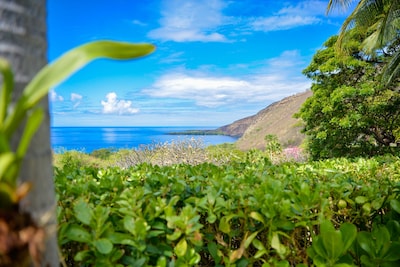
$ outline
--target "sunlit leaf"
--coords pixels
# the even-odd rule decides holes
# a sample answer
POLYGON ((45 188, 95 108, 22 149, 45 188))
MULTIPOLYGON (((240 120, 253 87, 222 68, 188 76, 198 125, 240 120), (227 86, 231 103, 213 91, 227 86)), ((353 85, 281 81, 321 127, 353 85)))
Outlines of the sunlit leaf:
POLYGON ((183 257, 186 253, 188 245, 186 239, 182 238, 175 247, 174 250, 177 256, 179 257, 183 257))
POLYGON ((249 246, 257 235, 258 235, 259 231, 253 233, 245 239, 245 243, 244 244, 245 248, 248 248, 249 246))
POLYGON ((260 213, 253 211, 252 211, 249 216, 254 219, 264 224, 265 224, 264 219, 264 218, 260 213))
POLYGON ((224 233, 229 234, 231 231, 229 220, 230 219, 226 216, 225 216, 221 218, 219 225, 219 230, 223 232, 224 233))
POLYGON ((271 241, 271 247, 276 250, 279 255, 283 258, 286 253, 287 250, 285 246, 281 244, 280 240, 279 239, 278 233, 274 232, 271 241))
POLYGON ((167 265, 167 260, 165 256, 160 256, 157 261, 157 267, 166 267, 167 265))

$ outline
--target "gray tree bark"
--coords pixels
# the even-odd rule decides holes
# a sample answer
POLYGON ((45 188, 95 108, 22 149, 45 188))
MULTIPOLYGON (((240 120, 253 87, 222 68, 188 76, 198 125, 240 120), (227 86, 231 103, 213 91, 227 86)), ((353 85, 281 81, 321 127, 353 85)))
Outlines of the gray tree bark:
MULTIPOLYGON (((23 89, 33 77, 47 62, 47 53, 46 0, 0 0, 0 56, 5 58, 11 63, 15 77, 15 86, 13 100, 15 100, 21 93, 23 89)), ((22 210, 29 212, 39 225, 47 224, 48 234, 45 246, 45 252, 43 256, 42 266, 59 266, 58 249, 56 231, 56 210, 55 193, 53 179, 52 154, 50 143, 50 120, 48 108, 48 100, 46 97, 41 104, 45 112, 45 118, 38 132, 34 137, 26 157, 23 163, 22 170, 20 174, 20 182, 28 181, 32 183, 33 187, 29 194, 25 197, 21 203, 22 210)), ((17 141, 20 132, 14 137, 17 141)))

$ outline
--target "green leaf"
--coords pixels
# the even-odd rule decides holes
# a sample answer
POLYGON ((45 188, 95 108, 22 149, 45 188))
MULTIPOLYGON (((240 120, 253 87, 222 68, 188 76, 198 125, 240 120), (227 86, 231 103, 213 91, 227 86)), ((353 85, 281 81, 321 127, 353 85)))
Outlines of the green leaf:
POLYGON ((254 259, 257 259, 261 257, 268 252, 265 250, 258 250, 254 256, 254 259))
POLYGON ((390 205, 392 209, 396 211, 396 212, 400 214, 400 201, 396 199, 392 199, 390 202, 390 205))
POLYGON ((138 237, 138 238, 145 239, 147 234, 147 230, 150 229, 150 228, 147 223, 145 219, 141 218, 138 218, 135 222, 135 230, 138 237))
POLYGON ((131 233, 131 234, 135 236, 136 234, 134 221, 135 219, 133 217, 129 216, 125 216, 123 220, 123 224, 125 229, 131 233))
POLYGON ((14 84, 13 73, 12 73, 10 64, 5 59, 1 58, 0 59, 0 71, 3 77, 2 84, 0 99, 0 128, 4 127, 3 126, 3 123, 6 117, 8 107, 11 100, 11 94, 13 90, 14 84))
POLYGON ((256 249, 260 251, 262 250, 266 251, 266 248, 265 247, 260 240, 256 239, 254 239, 252 243, 255 248, 258 248, 256 249))
POLYGON ((174 241, 181 237, 182 233, 182 231, 180 229, 176 228, 174 232, 171 234, 167 234, 167 239, 173 241, 174 241))
POLYGON ((313 240, 312 246, 310 252, 310 253, 314 253, 315 251, 316 256, 319 256, 323 258, 327 258, 328 256, 328 254, 326 250, 322 241, 322 239, 320 236, 316 236, 313 240))
POLYGON ((249 216, 255 220, 256 220, 262 223, 262 224, 266 224, 265 223, 263 216, 259 213, 254 211, 252 212, 251 212, 249 216))
POLYGON ((374 252, 371 234, 367 232, 359 232, 357 236, 357 241, 360 247, 366 252, 370 255, 375 255, 375 252, 374 252))
POLYGON ((23 134, 20 139, 20 142, 17 149, 16 153, 18 157, 22 158, 25 156, 27 149, 28 149, 32 138, 40 126, 43 119, 44 114, 42 109, 41 108, 37 108, 30 114, 29 114, 25 127, 23 134))
POLYGON ((94 241, 93 244, 98 251, 102 254, 108 254, 112 251, 113 247, 113 245, 109 240, 104 238, 101 238, 94 241))
POLYGON ((0 153, 9 152, 11 151, 11 147, 10 146, 8 137, 3 133, 5 132, 0 131, 0 153))
POLYGON ((158 267, 166 267, 167 265, 167 260, 165 256, 160 256, 157 261, 156 267, 157 266, 158 267))
POLYGON ((88 259, 93 258, 93 254, 92 251, 88 250, 83 250, 85 251, 81 251, 76 254, 74 258, 75 261, 83 261, 88 259))
POLYGON ((376 254, 379 258, 383 258, 383 257, 387 252, 389 249, 391 245, 391 237, 389 231, 386 227, 385 225, 375 225, 377 226, 373 227, 372 234, 373 240, 376 242, 374 242, 376 254))
POLYGON ((362 204, 368 201, 368 198, 364 196, 358 196, 355 198, 355 202, 358 204, 362 204))
POLYGON ((126 252, 122 249, 116 249, 116 251, 115 249, 111 255, 111 261, 114 262, 119 260, 125 253, 126 252))
POLYGON ((127 233, 112 232, 112 233, 104 236, 108 239, 108 240, 114 244, 118 244, 129 245, 135 247, 136 245, 135 241, 131 238, 133 237, 127 233))
POLYGON ((83 199, 79 199, 77 203, 75 204, 74 209, 74 214, 77 219, 84 224, 89 226, 92 220, 93 215, 93 211, 92 210, 89 206, 83 199))
POLYGON ((328 259, 333 260, 335 260, 339 258, 342 253, 343 247, 341 232, 335 230, 331 222, 327 220, 325 220, 325 221, 321 223, 321 232, 320 234, 328 259))
POLYGON ((10 186, 14 187, 16 186, 15 181, 15 180, 12 174, 8 173, 13 165, 16 161, 17 160, 15 154, 11 152, 0 153, 0 163, 1 161, 0 168, 0 181, 2 181, 7 182, 10 186))
POLYGON ((226 216, 225 216, 221 218, 219 225, 219 230, 223 232, 224 233, 229 234, 231 231, 230 224, 229 222, 230 218, 226 216))
POLYGON ((287 260, 283 260, 283 261, 276 262, 274 266, 277 267, 289 267, 290 265, 288 261, 287 260))
POLYGON ((221 259, 219 255, 218 254, 218 247, 216 243, 215 242, 212 242, 208 243, 207 247, 210 254, 213 258, 215 262, 215 263, 219 263, 221 259))
POLYGON ((88 231, 84 228, 78 225, 74 224, 68 226, 66 232, 65 231, 65 236, 70 240, 71 240, 84 243, 90 243, 92 238, 92 237, 88 231))
POLYGON ((342 236, 343 244, 343 246, 342 251, 345 252, 350 248, 352 244, 355 240, 357 236, 357 229, 355 225, 350 223, 343 223, 340 227, 340 231, 342 236))
MULTIPOLYGON (((9 209, 14 205, 17 200, 16 191, 15 187, 12 186, 8 183, 7 183, 0 181, 0 209, 9 209)), ((1 161, 1 156, 0 159, 1 161)))
POLYGON ((46 96, 49 90, 60 83, 89 62, 98 58, 121 59, 131 59, 144 56, 153 52, 155 48, 152 44, 134 44, 121 42, 105 41, 97 41, 88 43, 73 49, 64 54, 52 64, 48 65, 41 70, 27 86, 24 90, 22 95, 12 113, 7 118, 4 125, 6 130, 7 136, 11 136, 23 119, 27 111, 32 108, 42 99, 46 96))
POLYGON ((253 233, 248 237, 247 237, 246 241, 245 239, 244 247, 247 249, 257 235, 258 235, 259 231, 253 233))
POLYGON ((384 260, 389 261, 396 261, 400 260, 400 252, 399 254, 400 248, 400 242, 398 241, 394 242, 392 242, 389 249, 388 250, 385 254, 383 258, 384 260))
POLYGON ((217 217, 214 213, 210 212, 207 218, 207 221, 212 224, 213 223, 216 221, 217 217))
POLYGON ((182 238, 175 247, 174 250, 176 254, 178 257, 182 257, 186 254, 187 248, 188 247, 186 239, 182 238))
POLYGON ((274 232, 271 241, 271 247, 276 250, 279 255, 282 258, 284 258, 284 254, 285 255, 287 250, 285 246, 281 244, 280 240, 279 239, 278 233, 274 232))

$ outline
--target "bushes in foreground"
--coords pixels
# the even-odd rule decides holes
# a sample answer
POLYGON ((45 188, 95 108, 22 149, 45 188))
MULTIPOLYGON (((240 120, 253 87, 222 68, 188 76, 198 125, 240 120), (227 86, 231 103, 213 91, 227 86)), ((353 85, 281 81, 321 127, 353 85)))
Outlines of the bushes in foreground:
POLYGON ((242 158, 219 165, 203 163, 197 165, 183 164, 160 166, 143 163, 126 169, 118 168, 77 167, 66 164, 56 170, 56 184, 59 197, 59 241, 65 265, 72 266, 311 266, 399 266, 400 231, 399 218, 400 209, 399 194, 400 161, 394 157, 349 160, 341 159, 307 163, 286 163, 274 165, 260 151, 250 151, 242 158))

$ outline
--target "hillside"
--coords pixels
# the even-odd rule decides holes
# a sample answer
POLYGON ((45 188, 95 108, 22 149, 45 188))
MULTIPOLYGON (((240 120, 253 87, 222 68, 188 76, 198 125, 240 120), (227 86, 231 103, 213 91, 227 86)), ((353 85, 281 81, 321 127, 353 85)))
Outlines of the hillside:
POLYGON ((312 91, 307 91, 283 99, 270 105, 256 114, 236 121, 231 124, 220 127, 216 130, 228 135, 240 137, 236 143, 239 149, 246 150, 254 148, 259 148, 261 149, 265 147, 264 137, 268 134, 276 135, 283 146, 296 145, 300 145, 305 136, 300 132, 301 128, 301 122, 297 119, 293 118, 293 114, 297 113, 302 104, 308 97, 312 95, 312 91))

